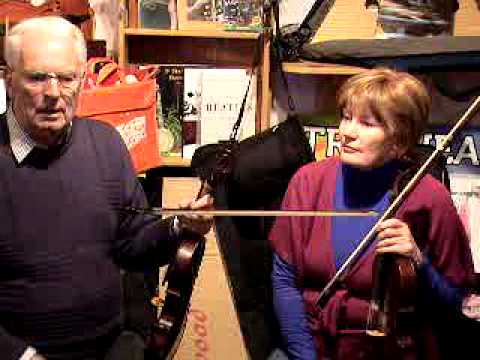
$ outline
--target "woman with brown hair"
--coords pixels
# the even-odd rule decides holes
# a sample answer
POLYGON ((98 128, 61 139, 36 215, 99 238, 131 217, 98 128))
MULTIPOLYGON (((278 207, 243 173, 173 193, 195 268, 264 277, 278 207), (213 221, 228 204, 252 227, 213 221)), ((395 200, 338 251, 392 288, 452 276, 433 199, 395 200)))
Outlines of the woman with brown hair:
POLYGON ((438 309, 460 309, 464 294, 462 289, 468 286, 473 270, 467 236, 448 192, 444 185, 430 175, 424 176, 400 207, 394 218, 386 220, 380 224, 376 240, 363 254, 344 279, 342 286, 330 296, 322 307, 317 305, 319 293, 391 203, 391 189, 398 188, 408 170, 417 166, 416 145, 428 119, 430 108, 430 98, 423 84, 412 75, 387 69, 373 69, 352 77, 341 87, 337 98, 341 118, 339 127, 340 153, 323 161, 309 164, 301 168, 292 179, 282 204, 282 209, 321 210, 372 210, 378 212, 378 217, 355 217, 278 218, 270 234, 274 252, 272 277, 274 306, 288 354, 290 359, 374 359, 379 358, 372 340, 366 333, 367 318, 373 283, 372 279, 373 261, 376 254, 391 253, 410 258, 415 265, 419 285, 415 300, 416 310, 415 317, 417 334, 399 346, 395 354, 399 359, 438 358, 432 329, 433 319, 438 309))

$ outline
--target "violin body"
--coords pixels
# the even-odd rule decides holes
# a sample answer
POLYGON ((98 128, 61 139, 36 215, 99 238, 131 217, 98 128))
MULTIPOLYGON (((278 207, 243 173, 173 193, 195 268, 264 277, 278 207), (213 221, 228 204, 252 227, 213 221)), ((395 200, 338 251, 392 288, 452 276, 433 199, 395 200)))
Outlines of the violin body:
POLYGON ((415 333, 415 307, 417 288, 417 279, 415 266, 412 260, 406 257, 394 254, 384 254, 376 256, 374 266, 374 280, 373 295, 370 304, 367 326, 367 335, 385 338, 385 351, 391 354, 396 352, 395 347, 404 347, 405 343, 413 341, 412 335, 415 333))
POLYGON ((171 359, 176 351, 184 330, 188 314, 191 296, 199 269, 203 257, 205 246, 205 240, 203 236, 188 231, 183 237, 177 250, 173 260, 169 265, 163 284, 168 283, 165 298, 151 301, 162 308, 158 312, 157 320, 153 325, 147 340, 147 346, 146 359, 151 360, 156 360, 171 359))

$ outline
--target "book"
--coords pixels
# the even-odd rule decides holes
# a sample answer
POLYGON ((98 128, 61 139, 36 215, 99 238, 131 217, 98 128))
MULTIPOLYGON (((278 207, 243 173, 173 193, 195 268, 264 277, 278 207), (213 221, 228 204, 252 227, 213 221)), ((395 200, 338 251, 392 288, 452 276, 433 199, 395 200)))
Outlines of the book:
MULTIPOLYGON (((231 136, 233 127, 238 118, 241 104, 246 92, 250 76, 245 69, 203 69, 202 73, 201 86, 200 127, 200 144, 216 143, 223 140, 228 140, 231 136)), ((247 96, 246 105, 238 133, 238 140, 254 135, 255 131, 256 85, 256 78, 254 75, 247 96)))
POLYGON ((201 115, 202 93, 202 81, 204 68, 194 68, 186 67, 184 73, 184 113, 182 126, 183 132, 183 149, 182 153, 184 158, 192 158, 194 151, 200 144, 200 127, 201 115))
POLYGON ((140 27, 145 28, 168 29, 177 29, 176 0, 140 0, 138 3, 138 14, 140 27))
POLYGON ((159 151, 161 156, 182 156, 182 133, 183 109, 184 103, 183 99, 184 85, 184 67, 176 65, 168 65, 166 66, 160 66, 157 77, 157 84, 158 88, 157 95, 157 112, 159 151))
POLYGON ((262 2, 259 0, 177 0, 178 24, 179 29, 188 30, 213 30, 252 31, 260 31, 263 29, 262 18, 262 2))

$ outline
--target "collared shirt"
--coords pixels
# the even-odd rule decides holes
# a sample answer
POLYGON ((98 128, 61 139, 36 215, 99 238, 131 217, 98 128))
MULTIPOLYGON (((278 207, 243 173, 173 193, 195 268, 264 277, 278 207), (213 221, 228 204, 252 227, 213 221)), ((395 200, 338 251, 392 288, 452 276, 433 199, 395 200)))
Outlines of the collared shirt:
MULTIPOLYGON (((38 148, 47 149, 47 146, 39 143, 32 139, 19 123, 14 114, 12 107, 10 106, 7 111, 6 115, 10 139, 10 146, 15 158, 20 165, 34 148, 38 148)), ((62 144, 67 139, 68 135, 71 132, 72 124, 71 120, 68 125, 68 128, 61 140, 62 144)))
POLYGON ((15 158, 19 164, 24 160, 37 144, 22 128, 15 117, 12 109, 10 105, 7 111, 6 115, 9 133, 10 139, 10 145, 15 158))

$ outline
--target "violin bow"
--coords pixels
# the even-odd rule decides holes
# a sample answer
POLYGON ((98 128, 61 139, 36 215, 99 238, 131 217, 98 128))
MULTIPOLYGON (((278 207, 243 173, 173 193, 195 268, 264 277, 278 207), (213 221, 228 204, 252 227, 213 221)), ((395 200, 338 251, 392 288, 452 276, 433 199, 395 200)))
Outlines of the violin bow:
POLYGON ((375 238, 379 224, 387 219, 392 218, 403 202, 414 188, 419 181, 425 174, 430 166, 438 155, 446 148, 450 145, 456 132, 468 122, 476 113, 480 107, 480 95, 472 103, 440 143, 414 175, 409 181, 404 188, 392 202, 388 208, 349 256, 320 293, 316 305, 321 306, 330 295, 335 285, 343 280, 350 269, 358 260, 365 249, 372 243, 375 238))
POLYGON ((120 210, 132 213, 137 213, 160 217, 163 216, 172 216, 177 215, 182 216, 190 216, 194 215, 220 217, 278 217, 282 216, 299 217, 333 217, 337 216, 352 217, 363 217, 376 216, 379 214, 374 211, 336 211, 314 210, 201 210, 172 208, 163 208, 157 207, 147 208, 125 207, 120 210))

